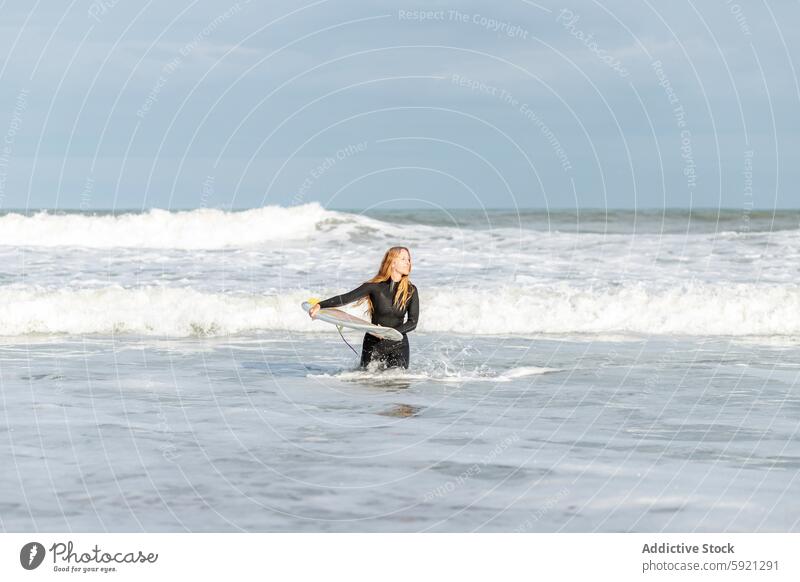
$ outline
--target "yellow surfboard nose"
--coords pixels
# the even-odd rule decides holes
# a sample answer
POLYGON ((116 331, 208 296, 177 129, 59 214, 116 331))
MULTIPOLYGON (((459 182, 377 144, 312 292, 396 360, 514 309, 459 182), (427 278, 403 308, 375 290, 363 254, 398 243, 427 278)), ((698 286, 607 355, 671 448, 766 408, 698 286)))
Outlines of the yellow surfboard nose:
POLYGON ((319 298, 311 297, 313 298, 309 298, 305 301, 311 305, 314 305, 320 302, 320 300, 319 298))

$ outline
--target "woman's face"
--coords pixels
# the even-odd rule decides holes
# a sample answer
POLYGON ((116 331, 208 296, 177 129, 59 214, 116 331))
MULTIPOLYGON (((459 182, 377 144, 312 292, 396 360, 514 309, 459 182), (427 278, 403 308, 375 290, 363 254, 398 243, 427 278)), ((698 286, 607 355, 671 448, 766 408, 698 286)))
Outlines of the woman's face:
POLYGON ((405 250, 401 250, 399 254, 395 258, 393 262, 393 268, 402 275, 409 275, 411 268, 411 259, 409 253, 405 250))

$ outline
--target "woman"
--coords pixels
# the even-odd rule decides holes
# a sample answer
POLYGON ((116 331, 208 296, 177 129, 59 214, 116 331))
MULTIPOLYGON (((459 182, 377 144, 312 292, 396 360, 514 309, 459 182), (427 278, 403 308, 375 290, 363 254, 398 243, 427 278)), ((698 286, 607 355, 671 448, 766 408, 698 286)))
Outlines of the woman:
POLYGON ((367 302, 372 324, 393 328, 402 333, 404 339, 396 341, 378 338, 368 333, 364 335, 360 366, 365 369, 371 361, 380 361, 387 367, 398 367, 409 368, 409 344, 406 334, 416 328, 419 314, 419 298, 417 288, 409 281, 408 276, 411 270, 411 259, 409 250, 405 247, 392 247, 385 254, 377 275, 350 292, 324 300, 313 306, 308 313, 312 319, 321 308, 341 307, 360 299, 359 303, 367 302))

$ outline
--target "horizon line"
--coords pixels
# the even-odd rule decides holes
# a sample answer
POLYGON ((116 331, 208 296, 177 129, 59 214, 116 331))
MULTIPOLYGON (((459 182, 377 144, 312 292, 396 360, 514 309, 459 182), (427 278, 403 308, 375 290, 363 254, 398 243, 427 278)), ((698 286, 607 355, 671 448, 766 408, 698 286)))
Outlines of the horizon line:
MULTIPOLYGON (((702 211, 736 211, 746 214, 752 212, 777 211, 800 211, 800 207, 754 207, 750 208, 730 207, 697 206, 689 208, 676 206, 672 207, 573 207, 552 206, 548 207, 532 206, 518 206, 516 207, 443 207, 444 210, 499 211, 510 211, 517 210, 550 212, 557 211, 604 211, 608 212, 621 211, 635 212, 640 211, 681 211, 685 212, 702 211)), ((303 206, 304 204, 283 205, 273 204, 274 205, 256 206, 228 207, 221 206, 215 207, 200 206, 192 207, 185 206, 168 208, 156 206, 140 207, 94 208, 90 209, 77 207, 32 207, 24 208, 18 207, 0 208, 0 213, 19 211, 40 211, 45 210, 87 212, 142 212, 152 210, 181 211, 188 211, 205 209, 235 212, 253 210, 274 206, 282 208, 289 208, 303 206)), ((378 209, 364 209, 352 207, 327 207, 320 204, 324 209, 333 211, 358 212, 428 210, 436 210, 429 207, 405 207, 378 209)))

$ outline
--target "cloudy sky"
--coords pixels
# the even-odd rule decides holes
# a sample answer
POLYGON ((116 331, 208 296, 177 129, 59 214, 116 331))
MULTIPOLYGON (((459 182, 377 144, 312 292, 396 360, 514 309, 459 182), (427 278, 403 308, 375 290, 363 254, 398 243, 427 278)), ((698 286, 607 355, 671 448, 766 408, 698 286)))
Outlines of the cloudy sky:
POLYGON ((448 207, 653 208, 670 207, 787 208, 800 206, 800 85, 800 1, 675 1, 478 2, 298 1, 274 2, 79 0, 71 2, 10 0, 0 7, 0 208, 241 208, 317 201, 330 208, 448 207))

